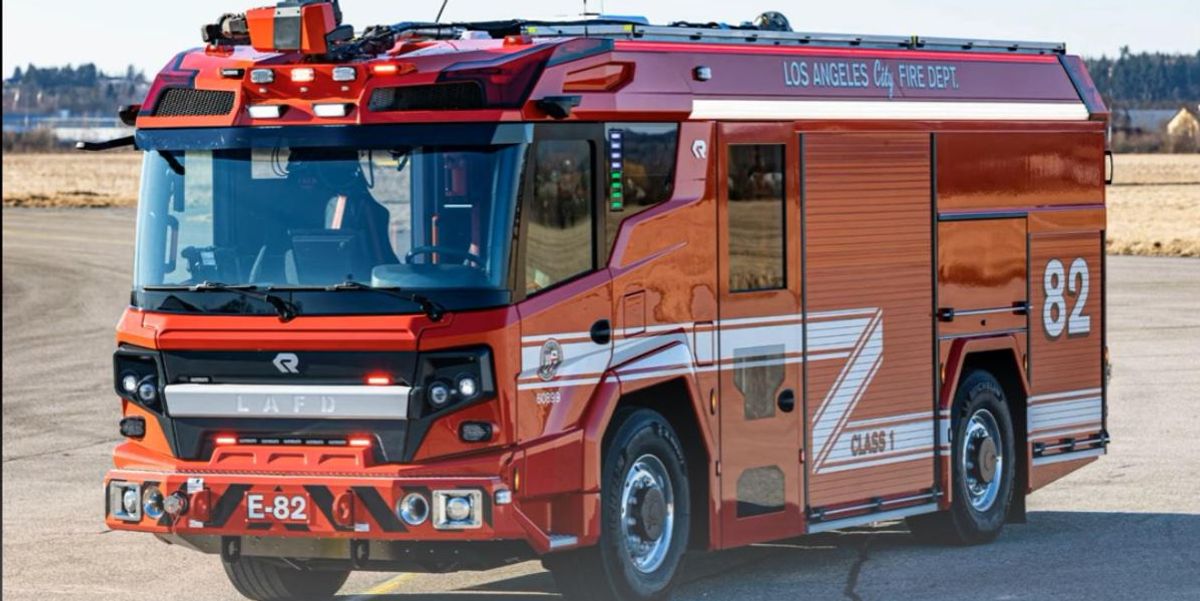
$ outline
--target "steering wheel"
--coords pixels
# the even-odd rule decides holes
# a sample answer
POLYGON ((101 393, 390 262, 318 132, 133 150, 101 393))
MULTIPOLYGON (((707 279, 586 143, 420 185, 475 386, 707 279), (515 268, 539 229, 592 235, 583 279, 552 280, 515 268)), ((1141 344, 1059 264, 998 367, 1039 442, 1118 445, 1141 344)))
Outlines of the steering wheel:
POLYGON ((444 255, 454 259, 471 263, 474 268, 483 269, 483 259, 476 254, 465 251, 434 245, 417 246, 409 250, 405 257, 405 264, 412 264, 414 258, 420 255, 431 255, 435 254, 444 255))

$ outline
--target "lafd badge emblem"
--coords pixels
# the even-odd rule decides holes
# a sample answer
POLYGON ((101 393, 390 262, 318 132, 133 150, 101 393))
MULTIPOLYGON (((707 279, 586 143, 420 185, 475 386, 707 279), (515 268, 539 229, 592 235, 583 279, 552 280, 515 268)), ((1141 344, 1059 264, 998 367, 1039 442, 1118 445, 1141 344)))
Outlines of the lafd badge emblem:
POLYGON ((548 381, 553 380, 556 376, 558 369, 562 362, 563 356, 561 345, 555 339, 549 339, 542 345, 540 353, 540 362, 538 372, 539 377, 544 381, 548 381))

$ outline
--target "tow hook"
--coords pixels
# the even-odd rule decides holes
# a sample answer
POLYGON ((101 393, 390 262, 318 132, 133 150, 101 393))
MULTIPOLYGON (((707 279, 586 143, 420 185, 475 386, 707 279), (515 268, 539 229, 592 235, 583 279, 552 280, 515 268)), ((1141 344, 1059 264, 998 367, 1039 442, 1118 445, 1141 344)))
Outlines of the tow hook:
POLYGON ((241 558, 241 544, 240 537, 228 536, 223 536, 221 540, 221 556, 223 561, 227 563, 235 563, 241 558))
POLYGON ((366 567, 367 562, 369 561, 370 551, 369 541, 358 539, 351 540, 350 547, 351 560, 355 568, 361 569, 366 567))

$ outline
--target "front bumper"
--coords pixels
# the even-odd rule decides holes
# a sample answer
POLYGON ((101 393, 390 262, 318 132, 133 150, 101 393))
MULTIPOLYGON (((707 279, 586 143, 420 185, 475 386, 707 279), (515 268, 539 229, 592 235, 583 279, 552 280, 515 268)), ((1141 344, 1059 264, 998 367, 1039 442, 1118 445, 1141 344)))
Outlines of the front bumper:
MULTIPOLYGON (((484 461, 474 460, 469 467, 452 462, 434 466, 368 465, 365 452, 353 449, 317 450, 232 446, 214 457, 214 463, 226 463, 241 454, 242 469, 213 469, 213 464, 169 461, 158 463, 117 461, 122 467, 109 471, 105 479, 105 522, 110 529, 151 533, 167 541, 212 553, 226 553, 229 540, 235 540, 238 554, 336 560, 354 559, 355 547, 366 545, 372 558, 398 562, 419 549, 423 555, 436 555, 439 549, 462 544, 501 547, 500 553, 508 558, 521 548, 540 554, 582 544, 579 536, 551 534, 525 514, 509 483, 521 454, 506 452, 484 461), (144 496, 149 489, 157 489, 164 498, 175 496, 184 500, 182 512, 138 510, 131 515, 123 511, 121 490, 128 486, 144 496), (447 495, 471 498, 471 518, 457 521, 439 520, 436 502, 447 495), (417 524, 407 523, 397 509, 405 497, 415 493, 430 503, 428 518, 417 524), (262 507, 275 497, 304 498, 305 512, 276 520, 262 507), (250 469, 243 466, 265 465, 290 452, 306 467, 281 470, 250 469), (319 468, 340 459, 358 466, 354 469, 319 468)), ((118 456, 130 458, 118 448, 118 456)))

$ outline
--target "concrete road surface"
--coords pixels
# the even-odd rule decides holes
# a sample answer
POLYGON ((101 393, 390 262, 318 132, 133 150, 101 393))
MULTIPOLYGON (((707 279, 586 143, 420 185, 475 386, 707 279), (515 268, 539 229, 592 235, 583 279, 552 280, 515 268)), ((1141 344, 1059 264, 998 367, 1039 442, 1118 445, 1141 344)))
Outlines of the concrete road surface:
MULTIPOLYGON (((1200 261, 1116 257, 1109 262, 1110 345, 1115 366, 1110 403, 1111 455, 1032 496, 1028 525, 1008 526, 996 544, 972 548, 921 547, 897 524, 701 556, 691 561, 677 599, 752 599, 756 601, 808 599, 1035 600, 1200 600, 1200 261)), ((6 601, 39 600, 149 599, 238 600, 216 559, 160 543, 147 536, 108 531, 103 524, 101 480, 117 437, 118 403, 113 399, 110 366, 114 324, 128 297, 134 218, 129 210, 3 210, 3 597, 6 601)), ((557 596, 552 581, 536 561, 490 572, 441 575, 356 574, 343 589, 345 599, 436 600, 513 600, 557 596)))

